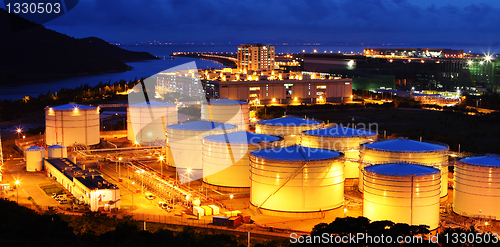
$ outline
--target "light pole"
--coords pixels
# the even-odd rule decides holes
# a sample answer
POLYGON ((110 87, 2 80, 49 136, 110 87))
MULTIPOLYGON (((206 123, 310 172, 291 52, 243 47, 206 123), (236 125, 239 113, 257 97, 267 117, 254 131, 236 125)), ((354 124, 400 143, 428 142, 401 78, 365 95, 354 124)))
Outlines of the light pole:
POLYGON ((232 211, 233 209, 232 202, 233 196, 234 198, 233 194, 230 194, 230 205, 232 211))
POLYGON ((19 194, 18 190, 20 182, 21 181, 17 180, 15 182, 16 186, 17 198, 16 202, 18 205, 19 201, 19 194))
MULTIPOLYGON (((134 198, 133 200, 134 197, 134 193, 136 192, 132 191, 132 210, 134 207, 134 198)), ((136 183, 133 181, 132 184, 133 185, 136 183)))
POLYGON ((344 208, 344 219, 346 217, 347 209, 348 208, 344 208))
POLYGON ((162 165, 163 159, 164 161, 164 157, 162 154, 159 158, 161 171, 160 174, 161 174, 161 178, 163 178, 163 174, 162 169, 163 166, 162 165))
POLYGON ((121 166, 120 168, 121 164, 122 157, 119 157, 118 160, 118 166, 119 176, 119 180, 121 180, 121 166))

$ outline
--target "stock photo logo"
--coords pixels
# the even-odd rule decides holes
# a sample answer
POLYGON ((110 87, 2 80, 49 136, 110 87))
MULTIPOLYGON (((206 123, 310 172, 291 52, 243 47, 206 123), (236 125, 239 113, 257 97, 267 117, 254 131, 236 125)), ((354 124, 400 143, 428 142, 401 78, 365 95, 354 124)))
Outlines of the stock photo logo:
MULTIPOLYGON (((50 21, 55 19, 65 14, 75 7, 78 4, 79 0, 11 0, 3 0, 5 8, 5 10, 9 13, 17 15, 30 21, 37 24, 43 24, 50 21)), ((21 25, 14 20, 18 19, 10 18, 9 19, 13 32, 21 31, 25 29, 29 28, 29 26, 21 25)), ((10 14, 9 17, 12 17, 10 14)))
POLYGON ((129 105, 128 128, 128 139, 137 145, 146 146, 163 146, 165 151, 166 165, 176 168, 178 177, 181 183, 186 183, 215 174, 237 163, 246 156, 248 146, 240 144, 242 140, 249 142, 245 126, 245 118, 243 114, 241 105, 247 103, 226 99, 207 101, 203 83, 198 74, 198 70, 195 62, 189 62, 158 73, 144 80, 129 91, 128 100, 129 105), (206 151, 203 147, 204 137, 215 136, 221 141, 216 155, 211 157, 217 160, 205 159, 206 152, 215 151, 209 147, 206 151), (177 110, 201 106, 201 118, 194 117, 188 118, 177 110))

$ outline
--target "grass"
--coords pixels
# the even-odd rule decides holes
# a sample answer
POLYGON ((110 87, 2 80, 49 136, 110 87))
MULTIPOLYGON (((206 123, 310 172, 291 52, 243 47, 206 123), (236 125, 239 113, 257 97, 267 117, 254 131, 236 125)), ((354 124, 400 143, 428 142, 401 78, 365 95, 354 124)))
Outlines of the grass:
POLYGON ((40 188, 49 196, 50 196, 54 193, 58 194, 63 192, 63 189, 54 184, 50 184, 52 185, 39 185, 40 188))

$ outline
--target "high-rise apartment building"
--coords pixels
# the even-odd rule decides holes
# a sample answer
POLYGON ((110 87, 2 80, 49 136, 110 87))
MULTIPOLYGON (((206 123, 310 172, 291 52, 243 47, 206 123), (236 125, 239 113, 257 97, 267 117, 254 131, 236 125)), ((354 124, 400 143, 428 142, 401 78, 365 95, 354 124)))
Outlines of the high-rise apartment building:
POLYGON ((237 68, 243 70, 253 70, 255 71, 270 70, 274 69, 275 63, 275 47, 271 46, 259 44, 245 44, 238 47, 237 56, 237 68))

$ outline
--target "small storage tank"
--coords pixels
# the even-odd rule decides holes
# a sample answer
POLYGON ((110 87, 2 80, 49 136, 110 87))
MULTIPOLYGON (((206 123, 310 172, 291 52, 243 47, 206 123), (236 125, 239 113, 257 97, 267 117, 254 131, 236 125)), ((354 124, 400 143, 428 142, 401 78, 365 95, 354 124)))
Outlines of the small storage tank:
POLYGON ((476 217, 491 217, 494 219, 500 219, 500 158, 499 156, 489 155, 491 156, 473 157, 465 158, 455 163, 454 172, 453 211, 460 215, 476 217))
POLYGON ((435 168, 423 165, 403 163, 390 163, 392 164, 374 165, 367 167, 363 170, 364 178, 363 215, 372 221, 390 220, 396 223, 405 223, 411 225, 427 225, 432 229, 436 229, 439 225, 440 188, 441 180, 440 171, 435 168))
POLYGON ((49 159, 54 158, 67 158, 67 148, 64 146, 57 145, 53 145, 47 148, 49 149, 47 150, 49 159))
POLYGON ((45 149, 41 147, 36 146, 32 146, 25 149, 26 169, 26 171, 31 172, 43 171, 43 162, 45 155, 45 149))
POLYGON ((377 139, 378 134, 374 132, 366 131, 362 129, 356 129, 338 126, 328 128, 309 130, 302 133, 301 140, 301 145, 309 147, 340 151, 344 153, 346 161, 345 166, 345 178, 359 178, 359 149, 361 144, 372 142, 377 139))
POLYGON ((46 141, 47 145, 54 145, 71 146, 75 144, 92 145, 98 144, 100 141, 100 128, 99 109, 98 107, 75 104, 74 103, 53 107, 45 107, 46 129, 46 141))
POLYGON ((281 138, 274 136, 259 134, 243 131, 239 131, 224 135, 218 135, 208 136, 203 139, 203 177, 205 183, 217 190, 229 191, 233 192, 240 191, 248 191, 250 188, 250 163, 249 158, 250 152, 256 149, 272 148, 280 146, 281 138))
POLYGON ((293 145, 286 147, 253 151, 250 156, 251 189, 250 202, 254 208, 259 208, 262 213, 276 215, 301 216, 305 213, 321 213, 343 205, 344 197, 344 167, 343 154, 334 151, 293 145))
POLYGON ((178 122, 177 105, 154 101, 150 101, 148 102, 143 102, 130 105, 127 109, 127 136, 128 140, 145 145, 162 145, 165 141, 163 121, 167 125, 177 124, 178 122))
POLYGON ((240 130, 247 130, 249 123, 249 106, 247 102, 245 102, 227 99, 219 99, 217 100, 213 100, 206 103, 202 104, 201 109, 201 118, 202 120, 218 122, 230 124, 235 125, 240 130))
POLYGON ((284 137, 285 145, 287 146, 289 145, 300 144, 300 138, 303 131, 321 128, 325 125, 321 122, 312 120, 293 117, 284 117, 275 119, 259 121, 256 125, 255 133, 280 136, 284 137))
POLYGON ((448 190, 448 153, 449 149, 448 145, 440 143, 436 143, 422 142, 411 140, 404 138, 398 138, 394 139, 389 139, 361 145, 360 148, 360 161, 364 163, 360 168, 359 190, 363 193, 362 172, 362 167, 372 164, 396 162, 402 161, 407 162, 413 162, 435 167, 441 171, 441 197, 447 196, 448 190))
POLYGON ((173 167, 177 167, 177 171, 179 178, 182 183, 188 182, 192 180, 196 180, 202 177, 202 145, 203 137, 211 135, 215 135, 229 133, 236 131, 236 126, 232 125, 206 121, 195 121, 181 124, 167 126, 167 155, 168 153, 167 164, 173 167))

